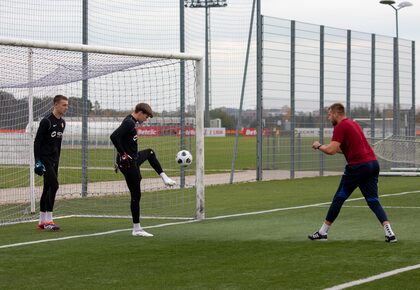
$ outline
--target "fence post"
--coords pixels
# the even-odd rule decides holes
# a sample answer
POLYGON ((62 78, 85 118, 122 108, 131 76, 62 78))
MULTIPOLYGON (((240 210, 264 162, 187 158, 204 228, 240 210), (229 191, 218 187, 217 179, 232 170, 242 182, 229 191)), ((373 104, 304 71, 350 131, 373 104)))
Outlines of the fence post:
POLYGON ((291 25, 290 50, 290 115, 291 119, 290 138, 290 177, 292 180, 295 176, 295 128, 296 124, 295 111, 295 52, 295 39, 296 27, 295 21, 291 20, 291 25))
MULTIPOLYGON (((320 128, 319 132, 320 142, 322 145, 324 142, 324 117, 325 119, 324 108, 325 104, 324 103, 324 77, 325 67, 324 69, 325 64, 324 59, 325 61, 325 54, 324 50, 325 46, 325 28, 322 24, 322 26, 320 26, 320 76, 319 80, 320 82, 319 86, 320 92, 320 105, 319 109, 320 113, 320 128)), ((319 164, 320 166, 319 171, 319 175, 322 176, 324 175, 324 166, 325 168, 324 159, 324 154, 320 153, 319 156, 319 164)))
POLYGON ((371 38, 371 106, 370 111, 371 127, 370 125, 371 133, 371 143, 373 143, 375 138, 375 131, 376 127, 375 120, 375 113, 376 109, 375 106, 376 84, 375 85, 376 80, 376 76, 375 72, 376 68, 376 52, 375 54, 376 46, 376 35, 372 33, 371 38))

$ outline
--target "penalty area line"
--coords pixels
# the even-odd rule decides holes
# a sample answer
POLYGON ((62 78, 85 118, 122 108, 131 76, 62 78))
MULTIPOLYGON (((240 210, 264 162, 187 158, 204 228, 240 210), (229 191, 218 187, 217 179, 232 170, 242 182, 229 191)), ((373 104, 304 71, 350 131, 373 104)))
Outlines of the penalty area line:
POLYGON ((345 289, 359 285, 382 279, 388 277, 399 274, 405 272, 415 270, 420 268, 420 264, 416 264, 418 265, 414 265, 401 268, 386 272, 362 279, 357 280, 349 282, 334 286, 330 288, 326 288, 323 290, 338 290, 345 289))

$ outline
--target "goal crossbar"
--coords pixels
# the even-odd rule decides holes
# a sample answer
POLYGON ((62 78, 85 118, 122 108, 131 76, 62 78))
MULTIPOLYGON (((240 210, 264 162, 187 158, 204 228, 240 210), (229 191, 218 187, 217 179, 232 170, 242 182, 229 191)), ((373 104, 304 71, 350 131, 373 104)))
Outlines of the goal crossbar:
POLYGON ((202 55, 186 53, 179 53, 163 51, 157 51, 128 48, 106 46, 90 45, 81 44, 63 43, 50 41, 30 40, 26 39, 8 38, 0 37, 0 45, 17 46, 35 48, 52 49, 56 50, 73 51, 86 52, 90 53, 111 54, 131 56, 137 56, 166 59, 170 59, 191 60, 200 61, 204 58, 202 55))
MULTIPOLYGON (((78 44, 22 39, 0 37, 0 45, 14 47, 42 49, 86 53, 112 55, 152 58, 158 60, 174 59, 181 61, 193 61, 195 64, 195 80, 194 84, 196 101, 195 106, 195 136, 196 140, 195 149, 195 158, 196 163, 195 174, 195 191, 196 197, 195 218, 199 220, 204 218, 204 116, 203 61, 203 55, 168 51, 156 51, 128 48, 78 44)), ((31 203, 34 204, 34 194, 31 192, 31 203)), ((31 67, 28 65, 28 74, 31 74, 31 67)), ((33 171, 30 169, 31 179, 33 179, 33 171)), ((32 87, 28 87, 30 96, 32 87)), ((30 116, 29 125, 32 121, 32 117, 30 116)), ((31 212, 33 212, 33 205, 31 205, 31 212)))

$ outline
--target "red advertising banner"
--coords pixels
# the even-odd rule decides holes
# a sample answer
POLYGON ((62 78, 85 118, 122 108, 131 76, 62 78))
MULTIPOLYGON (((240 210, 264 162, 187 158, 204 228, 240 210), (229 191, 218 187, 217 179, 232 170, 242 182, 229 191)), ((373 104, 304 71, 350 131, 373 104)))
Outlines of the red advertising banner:
POLYGON ((137 135, 140 136, 160 136, 161 134, 161 127, 159 126, 151 126, 149 127, 138 127, 137 130, 137 135))
MULTIPOLYGON (((137 135, 140 136, 180 136, 181 132, 180 127, 174 126, 146 126, 142 127, 137 127, 137 135)), ((217 130, 214 128, 206 128, 206 136, 223 136, 231 134, 235 134, 235 130, 226 130, 223 128, 217 128, 217 130)), ((257 132, 256 128, 242 128, 239 135, 246 136, 256 136, 257 132)), ((185 127, 185 136, 195 136, 196 132, 195 133, 195 128, 191 127, 185 127)), ((263 132, 264 136, 268 136, 268 129, 265 127, 263 132)))
MULTIPOLYGON (((256 128, 242 128, 240 132, 242 134, 240 135, 247 136, 255 136, 257 135, 257 131, 256 128)), ((268 136, 268 129, 266 128, 264 128, 263 134, 264 136, 268 136)))
MULTIPOLYGON (((186 127, 185 130, 184 136, 195 136, 195 128, 191 127, 186 127)), ((179 136, 181 135, 181 130, 178 126, 178 128, 176 128, 176 135, 179 136)))

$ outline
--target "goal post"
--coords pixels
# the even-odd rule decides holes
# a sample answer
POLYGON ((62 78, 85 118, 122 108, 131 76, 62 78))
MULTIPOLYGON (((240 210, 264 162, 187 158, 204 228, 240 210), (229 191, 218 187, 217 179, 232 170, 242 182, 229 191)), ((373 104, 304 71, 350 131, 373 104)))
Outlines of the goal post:
POLYGON ((141 215, 159 218, 204 218, 204 131, 203 64, 201 55, 185 53, 143 50, 137 49, 6 38, 0 38, 0 101, 2 117, 0 121, 0 170, 3 176, 0 186, 0 224, 36 218, 33 214, 36 210, 42 188, 42 178, 33 176, 33 140, 41 117, 51 111, 53 95, 60 94, 70 97, 69 110, 64 117, 66 123, 60 160, 59 179, 60 187, 57 198, 54 214, 78 216, 129 216, 128 190, 121 173, 113 174, 115 151, 109 139, 110 134, 139 102, 149 102, 156 116, 138 129, 139 149, 153 148, 165 172, 179 184, 174 190, 164 187, 160 178, 146 162, 143 167, 141 215), (185 145, 194 155, 195 164, 186 169, 184 188, 179 187, 181 175, 174 160, 180 144, 181 133, 188 139, 185 145), (88 99, 85 105, 82 100, 82 81, 88 81, 88 99), (82 168, 83 148, 88 148, 86 154, 87 176, 81 176, 84 172, 82 168), (180 80, 183 76, 185 80, 185 100, 181 103, 180 80), (88 180, 87 195, 83 194, 82 179, 88 180), (185 64, 185 75, 180 75, 180 62, 185 64), (180 110, 186 111, 186 118, 180 118, 180 110), (83 138, 82 126, 88 130, 88 134, 83 138), (83 106, 88 106, 87 114, 83 114, 83 106), (82 60, 85 56, 89 60, 86 66, 82 60))

